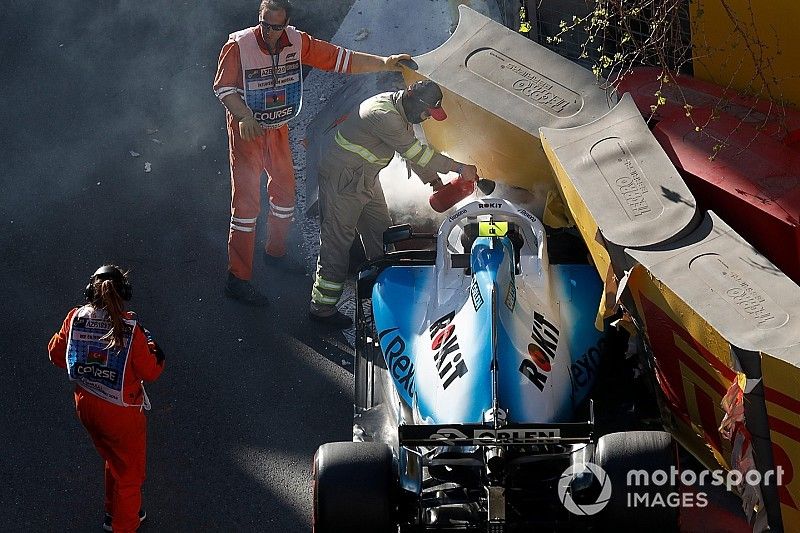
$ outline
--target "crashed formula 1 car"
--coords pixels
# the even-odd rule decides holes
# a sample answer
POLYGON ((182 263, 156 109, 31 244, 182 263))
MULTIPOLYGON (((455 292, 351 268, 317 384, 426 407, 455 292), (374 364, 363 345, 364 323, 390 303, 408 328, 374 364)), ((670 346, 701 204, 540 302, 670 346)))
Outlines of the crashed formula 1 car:
POLYGON ((670 471, 675 463, 675 447, 669 434, 658 431, 636 431, 597 435, 591 393, 601 359, 602 334, 595 329, 594 321, 602 285, 593 266, 584 261, 565 263, 549 253, 544 226, 534 215, 501 199, 485 198, 466 205, 447 218, 435 235, 414 235, 409 226, 394 226, 383 238, 387 245, 410 239, 430 239, 436 249, 393 251, 363 267, 358 276, 354 441, 323 444, 314 457, 314 529, 316 533, 459 531, 499 532, 569 530, 631 530, 677 531, 676 509, 667 507, 628 509, 625 500, 625 476, 629 469, 670 471))

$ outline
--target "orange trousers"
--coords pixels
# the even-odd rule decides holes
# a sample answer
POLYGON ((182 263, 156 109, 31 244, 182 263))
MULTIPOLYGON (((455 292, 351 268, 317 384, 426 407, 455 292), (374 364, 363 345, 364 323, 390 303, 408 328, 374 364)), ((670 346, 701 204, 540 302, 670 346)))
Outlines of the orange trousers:
POLYGON ((257 220, 260 210, 260 177, 263 170, 267 172, 267 192, 270 200, 265 249, 269 255, 279 257, 286 254, 286 239, 294 217, 295 199, 295 179, 287 125, 274 129, 265 130, 263 135, 252 141, 244 141, 239 134, 238 123, 234 123, 229 117, 228 126, 229 151, 232 191, 231 220, 228 244, 229 269, 238 279, 251 280, 257 220))
POLYGON ((113 517, 112 526, 114 532, 129 533, 135 532, 139 526, 139 511, 141 507, 141 487, 145 478, 146 450, 146 419, 144 414, 139 408, 118 406, 91 394, 76 386, 75 397, 77 415, 89 434, 95 447, 105 463, 105 512, 113 517))

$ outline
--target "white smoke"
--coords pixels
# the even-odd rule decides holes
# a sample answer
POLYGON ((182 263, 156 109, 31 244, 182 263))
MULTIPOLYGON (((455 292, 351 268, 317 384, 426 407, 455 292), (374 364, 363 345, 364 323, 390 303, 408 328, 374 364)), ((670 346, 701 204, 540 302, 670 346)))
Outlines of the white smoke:
MULTIPOLYGON (((431 186, 424 184, 416 174, 412 172, 409 179, 409 172, 405 163, 401 158, 395 156, 388 166, 380 172, 379 177, 394 224, 409 223, 416 232, 432 232, 436 230, 444 219, 446 214, 437 213, 430 207, 429 198, 433 191, 431 186)), ((448 180, 445 176, 444 181, 448 180)))

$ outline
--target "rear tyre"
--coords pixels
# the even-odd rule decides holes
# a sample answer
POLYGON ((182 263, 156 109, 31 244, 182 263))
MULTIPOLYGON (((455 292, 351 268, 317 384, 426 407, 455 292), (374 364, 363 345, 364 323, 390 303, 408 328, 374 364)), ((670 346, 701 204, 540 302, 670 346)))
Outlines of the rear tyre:
POLYGON ((595 463, 605 470, 613 487, 609 504, 598 517, 604 521, 606 527, 616 529, 623 525, 626 530, 670 533, 679 531, 679 502, 672 501, 667 497, 672 493, 677 493, 679 487, 668 483, 673 467, 677 467, 677 450, 671 434, 660 431, 630 431, 604 435, 599 439, 595 454, 595 463), (660 486, 651 483, 647 486, 628 486, 628 473, 633 470, 646 471, 648 480, 652 480, 652 473, 658 470, 666 472, 667 482, 660 486), (640 499, 634 503, 633 494, 646 498, 647 505, 640 499))
POLYGON ((315 454, 313 469, 313 533, 396 533, 396 526, 393 522, 394 464, 390 448, 386 444, 371 442, 336 442, 322 445, 315 454))

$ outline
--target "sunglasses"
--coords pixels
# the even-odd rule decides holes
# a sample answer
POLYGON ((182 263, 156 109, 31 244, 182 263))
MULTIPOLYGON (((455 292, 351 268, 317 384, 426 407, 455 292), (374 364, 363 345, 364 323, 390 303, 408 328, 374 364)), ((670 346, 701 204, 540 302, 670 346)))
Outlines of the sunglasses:
POLYGON ((429 108, 437 108, 441 107, 442 101, 442 99, 440 99, 435 103, 430 103, 423 99, 418 97, 417 99, 429 108))
POLYGON ((287 24, 270 24, 265 21, 259 21, 261 27, 265 30, 280 31, 284 30, 287 26, 287 24))

